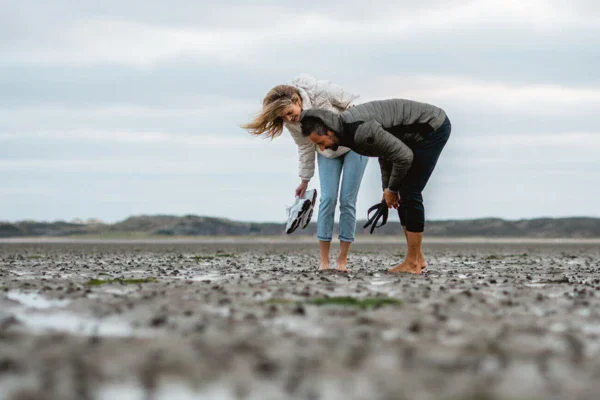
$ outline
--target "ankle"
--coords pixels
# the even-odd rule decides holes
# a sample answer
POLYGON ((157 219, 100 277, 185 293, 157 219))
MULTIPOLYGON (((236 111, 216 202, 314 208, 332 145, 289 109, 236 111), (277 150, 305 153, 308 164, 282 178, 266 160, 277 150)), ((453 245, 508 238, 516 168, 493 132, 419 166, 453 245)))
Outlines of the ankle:
POLYGON ((412 263, 416 263, 422 258, 420 254, 418 253, 408 253, 405 258, 405 262, 412 263))

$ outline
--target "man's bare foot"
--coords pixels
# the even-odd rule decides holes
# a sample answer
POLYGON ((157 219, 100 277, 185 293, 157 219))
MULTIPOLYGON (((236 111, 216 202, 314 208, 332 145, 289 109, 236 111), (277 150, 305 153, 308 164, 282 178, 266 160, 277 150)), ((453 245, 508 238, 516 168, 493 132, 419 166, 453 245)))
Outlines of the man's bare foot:
POLYGON ((337 270, 340 271, 344 272, 348 272, 347 267, 347 261, 343 261, 343 262, 338 260, 337 265, 337 270))
POLYGON ((424 256, 422 251, 421 250, 419 257, 419 261, 418 261, 420 265, 423 270, 427 268, 427 263, 424 256))
POLYGON ((389 270, 389 272, 395 273, 402 272, 406 272, 414 274, 421 274, 423 268, 420 264, 419 259, 411 261, 405 260, 404 262, 397 266, 389 270))
POLYGON ((330 267, 331 266, 327 263, 328 264, 321 263, 319 270, 328 270, 330 267))

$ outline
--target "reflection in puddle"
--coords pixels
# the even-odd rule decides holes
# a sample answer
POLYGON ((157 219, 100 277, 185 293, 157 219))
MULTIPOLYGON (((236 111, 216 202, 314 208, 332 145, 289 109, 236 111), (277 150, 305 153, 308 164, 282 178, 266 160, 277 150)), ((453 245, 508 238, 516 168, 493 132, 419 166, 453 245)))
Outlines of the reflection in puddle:
POLYGON ((94 335, 102 336, 125 337, 135 336, 138 337, 147 337, 152 336, 149 331, 136 330, 123 320, 113 319, 106 319, 102 320, 84 317, 68 312, 61 312, 44 314, 36 313, 14 312, 15 317, 26 326, 37 332, 55 331, 87 336, 94 335))
POLYGON ((297 335, 316 338, 325 337, 327 336, 327 331, 323 327, 310 322, 306 318, 302 318, 289 316, 285 316, 273 320, 273 327, 288 332, 292 332, 297 335))
POLYGON ((393 283, 395 282, 392 280, 383 280, 381 281, 372 281, 371 284, 374 285, 383 285, 393 283))
POLYGON ((546 284, 542 283, 528 283, 524 284, 524 286, 532 288, 538 288, 546 286, 546 284))
POLYGON ((582 330, 584 334, 589 335, 600 335, 600 323, 588 323, 583 325, 582 330))
POLYGON ((63 300, 49 299, 37 293, 29 292, 15 291, 11 291, 6 293, 6 297, 11 300, 15 301, 29 308, 40 309, 46 309, 56 307, 63 307, 69 304, 70 301, 66 299, 63 300))

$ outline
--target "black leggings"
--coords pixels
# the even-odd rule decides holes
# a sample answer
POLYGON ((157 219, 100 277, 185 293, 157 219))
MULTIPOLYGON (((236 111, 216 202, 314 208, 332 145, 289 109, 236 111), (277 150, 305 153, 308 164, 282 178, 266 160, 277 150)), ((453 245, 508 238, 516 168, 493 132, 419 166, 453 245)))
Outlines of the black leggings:
POLYGON ((422 141, 409 146, 413 152, 413 161, 411 167, 406 175, 400 188, 401 203, 398 212, 402 226, 406 227, 407 231, 412 232, 423 232, 425 223, 425 214, 424 210, 422 192, 432 173, 436 165, 438 159, 451 133, 451 124, 447 116, 445 121, 439 129, 431 133, 422 141))

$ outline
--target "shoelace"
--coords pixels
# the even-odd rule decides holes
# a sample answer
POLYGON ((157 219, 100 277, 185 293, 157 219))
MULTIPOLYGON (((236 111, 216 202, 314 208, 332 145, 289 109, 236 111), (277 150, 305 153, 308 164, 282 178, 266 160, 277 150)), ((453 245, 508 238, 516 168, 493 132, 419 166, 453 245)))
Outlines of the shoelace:
MULTIPOLYGON (((291 212, 291 210, 296 204, 289 206, 286 205, 286 213, 288 216, 288 218, 291 212)), ((296 198, 298 198, 297 196, 296 198)))
POLYGON ((370 234, 373 234, 374 230, 385 225, 388 219, 389 209, 384 199, 381 203, 376 204, 368 209, 368 219, 367 223, 362 227, 367 229, 371 224, 370 234), (382 219, 382 221, 379 225, 379 219, 382 219), (372 217, 371 214, 372 212, 375 212, 372 217))

